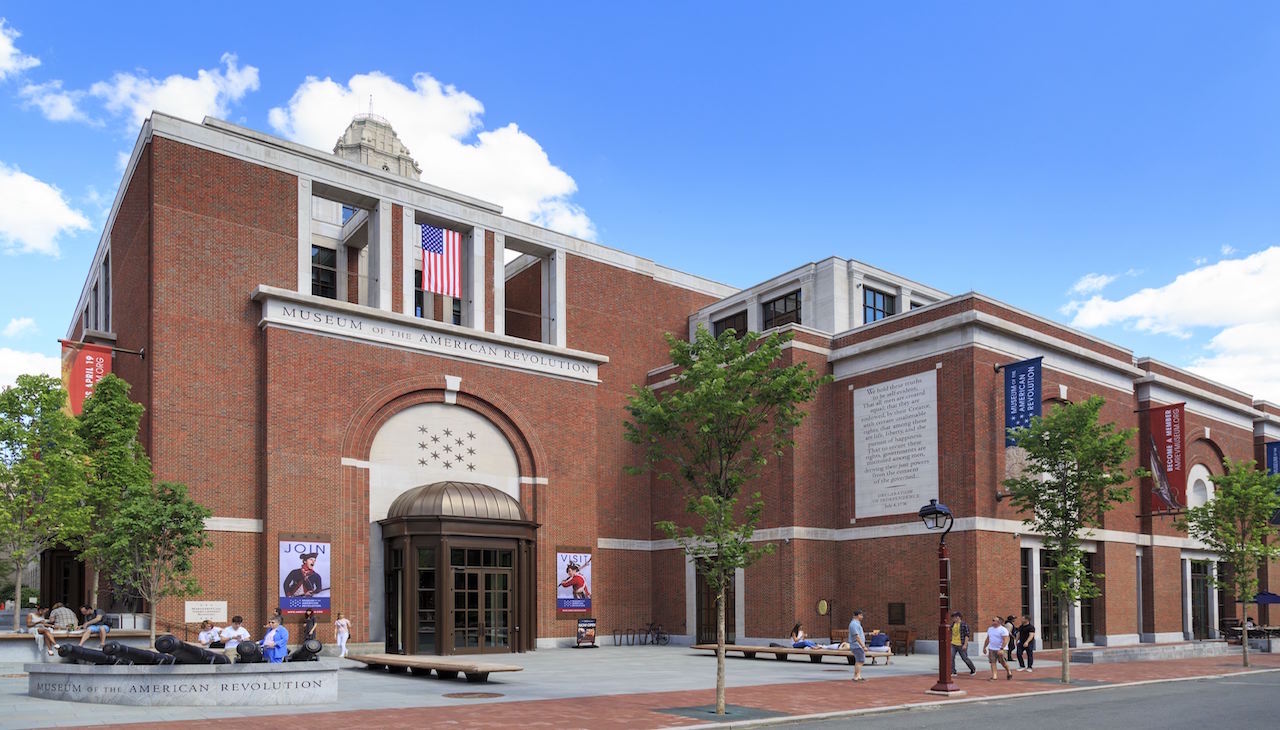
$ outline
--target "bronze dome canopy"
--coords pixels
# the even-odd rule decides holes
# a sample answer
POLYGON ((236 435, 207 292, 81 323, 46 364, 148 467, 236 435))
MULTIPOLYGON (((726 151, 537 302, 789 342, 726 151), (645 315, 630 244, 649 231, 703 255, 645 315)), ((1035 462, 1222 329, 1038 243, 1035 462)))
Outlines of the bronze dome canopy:
POLYGON ((388 510, 387 519, 432 517, 463 518, 528 522, 519 501, 491 486, 475 483, 444 481, 415 487, 399 495, 393 502, 388 510))

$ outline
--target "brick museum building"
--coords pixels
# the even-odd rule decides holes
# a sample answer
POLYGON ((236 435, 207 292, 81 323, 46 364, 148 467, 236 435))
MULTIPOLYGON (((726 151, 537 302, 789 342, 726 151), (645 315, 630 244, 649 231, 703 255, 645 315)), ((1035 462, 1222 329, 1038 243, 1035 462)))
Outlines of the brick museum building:
MULTIPOLYGON (((146 409, 141 435, 158 479, 180 481, 213 513, 195 566, 202 594, 160 603, 157 616, 180 624, 198 612, 241 614, 256 628, 277 605, 291 616, 310 606, 321 612, 321 640, 329 641, 336 611, 353 620, 353 641, 409 653, 511 652, 569 643, 581 617, 595 617, 600 635, 657 622, 685 643, 714 636, 714 606, 692 563, 653 526, 657 520, 686 518, 674 486, 623 471, 642 457, 623 437, 626 399, 636 385, 661 389, 671 376, 663 333, 689 334, 698 328, 791 332, 783 358, 831 375, 795 436, 795 447, 757 482, 767 506, 756 539, 776 543, 776 551, 737 576, 727 613, 731 640, 776 641, 798 620, 820 636, 862 607, 868 626, 931 641, 937 627, 937 540, 915 514, 932 497, 951 508, 952 605, 970 616, 1029 613, 1045 645, 1119 645, 1212 638, 1240 604, 1211 585, 1215 556, 1174 528, 1169 507, 1208 500, 1226 458, 1264 460, 1265 443, 1280 439, 1280 407, 977 293, 950 294, 839 255, 803 264, 741 291, 640 257, 506 217, 499 206, 431 185, 431 160, 414 160, 385 119, 362 114, 326 153, 212 118, 198 124, 155 113, 140 131, 67 333, 68 341, 115 349, 108 364, 146 409), (1131 469, 1170 453, 1170 475, 1133 483, 1135 500, 1111 512, 1086 543, 1090 570, 1103 575, 1101 596, 1072 607, 1068 637, 1053 631, 1054 599, 1042 591, 1041 573, 1052 559, 1001 492, 1015 458, 1005 442, 1005 410, 1079 401, 1104 396, 1103 419, 1140 430, 1131 469), (1165 414, 1176 430, 1162 432, 1151 413, 1165 414), (817 615, 821 598, 833 605, 832 616, 817 615)), ((75 555, 44 555, 43 599, 76 601, 87 593, 75 555)), ((1264 570, 1262 590, 1280 588, 1280 566, 1264 570)))

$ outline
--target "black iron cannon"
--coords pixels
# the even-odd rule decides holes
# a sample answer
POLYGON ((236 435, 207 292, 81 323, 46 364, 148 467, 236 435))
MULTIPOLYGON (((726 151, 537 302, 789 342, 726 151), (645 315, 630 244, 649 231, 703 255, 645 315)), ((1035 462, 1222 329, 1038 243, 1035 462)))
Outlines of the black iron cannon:
POLYGON ((172 655, 155 652, 149 650, 132 647, 116 641, 112 641, 107 643, 103 649, 104 653, 117 659, 119 664, 151 665, 165 665, 175 663, 175 659, 172 655))
POLYGON ((317 639, 307 639, 296 649, 287 656, 283 661, 291 662, 318 661, 318 658, 323 649, 323 645, 317 639))
POLYGON ((236 647, 239 663, 260 663, 266 660, 259 645, 251 641, 241 641, 236 647))
POLYGON ((184 642, 172 635, 168 634, 156 638, 155 646, 158 651, 173 656, 178 664, 226 664, 230 662, 224 654, 184 642))
POLYGON ((72 644, 64 644, 59 646, 58 651, 59 656, 65 659, 99 665, 113 665, 117 663, 117 659, 101 651, 72 644))

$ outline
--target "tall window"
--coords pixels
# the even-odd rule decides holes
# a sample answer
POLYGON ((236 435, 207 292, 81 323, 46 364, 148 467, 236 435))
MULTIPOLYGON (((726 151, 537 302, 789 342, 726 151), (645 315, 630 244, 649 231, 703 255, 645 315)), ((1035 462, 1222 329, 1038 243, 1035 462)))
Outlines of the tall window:
POLYGON ((745 310, 714 321, 712 327, 714 336, 718 337, 724 332, 728 330, 733 330, 739 339, 748 332, 747 313, 745 310))
POLYGON ((801 325, 801 293, 799 289, 776 299, 766 302, 762 306, 763 315, 762 320, 762 329, 766 330, 775 327, 793 323, 801 325))
POLYGON ((111 332, 111 280, 110 255, 108 251, 104 256, 101 271, 101 278, 103 289, 103 311, 102 316, 103 322, 102 329, 107 332, 111 332))
POLYGON ((337 270, 337 255, 336 250, 312 245, 312 295, 333 299, 336 299, 337 270))
POLYGON ((452 301, 452 323, 456 325, 462 325, 462 303, 460 298, 454 298, 452 301))
POLYGON ((425 305, 424 294, 422 287, 423 283, 423 275, 421 270, 417 269, 414 273, 414 316, 420 318, 424 317, 424 309, 425 305))
POLYGON ((95 283, 92 288, 90 302, 90 307, 92 314, 92 329, 97 330, 100 328, 99 315, 99 302, 98 298, 99 290, 99 284, 95 283))
POLYGON ((896 313, 896 297, 892 295, 869 288, 864 286, 864 323, 869 323, 881 320, 896 313))

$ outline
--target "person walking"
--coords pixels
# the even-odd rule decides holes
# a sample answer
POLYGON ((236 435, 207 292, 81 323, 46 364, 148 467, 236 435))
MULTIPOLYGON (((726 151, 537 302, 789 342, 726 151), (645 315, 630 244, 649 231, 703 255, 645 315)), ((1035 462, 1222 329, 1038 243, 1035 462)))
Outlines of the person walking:
POLYGON ((1016 635, 1016 618, 1012 615, 1005 617, 1004 627, 1009 633, 1010 638, 1006 645, 1006 661, 1011 663, 1014 659, 1014 638, 1016 635))
POLYGON ((344 612, 338 612, 335 624, 335 633, 338 645, 340 658, 345 658, 347 655, 347 649, 346 645, 350 635, 350 621, 345 616, 344 612))
POLYGON ((1007 679, 1012 679, 1012 673, 1005 658, 1006 647, 1010 640, 1009 631, 1004 627, 1002 617, 994 616, 991 620, 991 624, 987 631, 987 635, 984 641, 984 650, 987 654, 991 670, 989 681, 997 680, 997 663, 1005 669, 1007 679))
POLYGON ((967 653, 967 647, 971 637, 971 630, 963 620, 962 612, 956 611, 951 614, 952 621, 951 628, 952 676, 957 674, 956 658, 959 657, 969 669, 972 677, 976 672, 976 668, 967 653))
POLYGON ((1020 671, 1033 672, 1034 655, 1035 627, 1031 624, 1029 616, 1023 615, 1015 636, 1017 659, 1020 671))
POLYGON ((848 628, 848 639, 854 660, 854 675, 851 681, 865 681, 862 672, 865 661, 866 648, 865 633, 862 624, 863 612, 855 609, 848 628))

